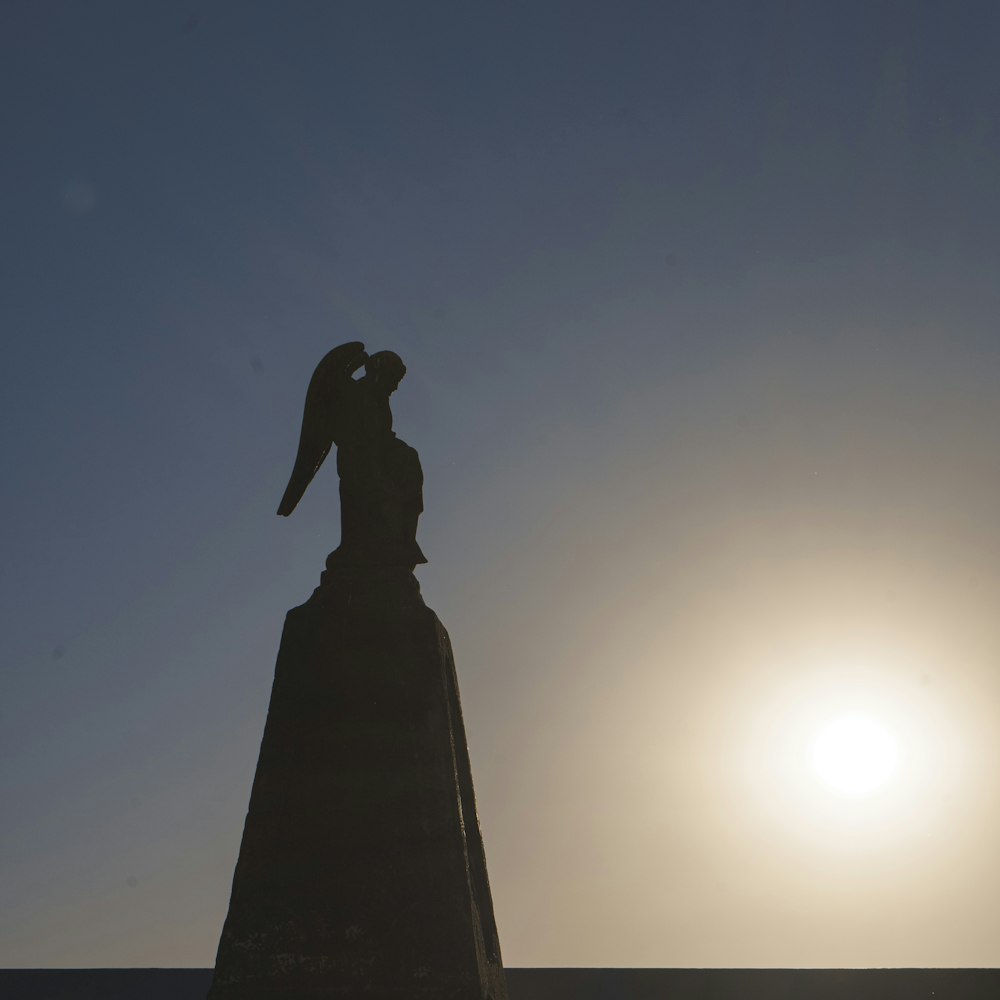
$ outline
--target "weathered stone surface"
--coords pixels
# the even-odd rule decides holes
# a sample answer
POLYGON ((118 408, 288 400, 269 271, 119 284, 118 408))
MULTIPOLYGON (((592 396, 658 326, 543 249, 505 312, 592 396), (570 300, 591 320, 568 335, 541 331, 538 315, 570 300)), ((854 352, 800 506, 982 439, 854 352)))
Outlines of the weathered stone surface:
POLYGON ((310 600, 287 615, 249 809, 209 1000, 371 997, 375 1000, 506 1000, 507 995, 477 815, 453 659, 448 635, 434 613, 424 605, 412 573, 398 569, 356 571, 330 569, 310 600))

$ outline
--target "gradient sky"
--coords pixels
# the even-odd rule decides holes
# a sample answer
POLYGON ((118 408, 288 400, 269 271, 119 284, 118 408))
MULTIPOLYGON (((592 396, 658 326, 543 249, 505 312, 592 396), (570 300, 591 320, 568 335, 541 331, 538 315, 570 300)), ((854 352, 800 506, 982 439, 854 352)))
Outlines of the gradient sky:
POLYGON ((1000 279, 1000 6, 994 3, 767 2, 55 2, 32 0, 0 11, 0 322, 4 331, 0 743, 0 966, 211 966, 225 914, 285 610, 306 600, 338 535, 336 470, 324 467, 289 521, 274 515, 294 457, 306 384, 321 355, 348 339, 402 354, 410 371, 393 400, 397 433, 419 450, 425 471, 422 590, 453 636, 503 956, 510 966, 1000 966, 1000 529, 1000 279), (801 768, 802 748, 831 712, 874 712, 905 751, 898 779, 865 801, 839 799, 801 768))

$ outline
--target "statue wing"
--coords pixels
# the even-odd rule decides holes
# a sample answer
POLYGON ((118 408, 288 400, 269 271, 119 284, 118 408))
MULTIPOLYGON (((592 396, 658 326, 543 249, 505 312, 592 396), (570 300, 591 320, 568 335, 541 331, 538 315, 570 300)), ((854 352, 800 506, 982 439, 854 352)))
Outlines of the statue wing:
POLYGON ((282 517, 291 514, 339 436, 344 398, 344 389, 353 374, 367 359, 362 342, 349 342, 333 349, 320 361, 312 376, 307 391, 297 455, 291 475, 277 512, 282 517))

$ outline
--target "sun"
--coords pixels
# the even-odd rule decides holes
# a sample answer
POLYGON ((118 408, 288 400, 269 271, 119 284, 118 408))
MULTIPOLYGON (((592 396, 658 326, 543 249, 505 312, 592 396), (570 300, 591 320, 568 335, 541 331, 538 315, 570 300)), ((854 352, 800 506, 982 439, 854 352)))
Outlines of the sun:
POLYGON ((879 722, 867 716, 852 714, 839 717, 829 722, 817 735, 812 745, 812 762, 816 771, 832 789, 847 795, 866 795, 885 785, 895 772, 898 758, 898 747, 894 736, 879 722))

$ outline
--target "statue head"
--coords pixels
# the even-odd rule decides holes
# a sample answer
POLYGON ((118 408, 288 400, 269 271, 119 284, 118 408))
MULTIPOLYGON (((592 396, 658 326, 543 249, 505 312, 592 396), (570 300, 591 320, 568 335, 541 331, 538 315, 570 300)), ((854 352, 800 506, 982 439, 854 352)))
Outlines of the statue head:
POLYGON ((398 355, 390 351, 381 351, 370 355, 365 363, 366 377, 385 391, 387 395, 393 393, 406 372, 405 366, 398 355))

